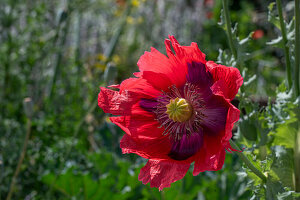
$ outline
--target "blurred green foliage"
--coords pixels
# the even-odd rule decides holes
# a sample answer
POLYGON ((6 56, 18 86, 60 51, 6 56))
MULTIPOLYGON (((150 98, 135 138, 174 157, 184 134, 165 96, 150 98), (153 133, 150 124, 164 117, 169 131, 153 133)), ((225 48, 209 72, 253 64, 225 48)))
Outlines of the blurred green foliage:
MULTIPOLYGON (((164 39, 170 34, 174 34, 181 44, 188 45, 192 42, 197 42, 201 50, 207 55, 207 59, 221 62, 225 64, 234 64, 229 55, 226 34, 219 25, 222 5, 220 1, 183 0, 177 1, 115 0, 77 0, 73 1, 45 0, 39 1, 1 0, 0 5, 0 146, 0 199, 4 199, 9 191, 9 187, 25 137, 26 116, 22 102, 25 97, 30 97, 34 103, 31 135, 27 152, 19 174, 12 199, 200 199, 249 199, 253 194, 251 190, 259 197, 262 192, 260 183, 254 175, 252 180, 247 179, 247 174, 251 177, 251 172, 246 173, 241 169, 242 164, 235 155, 227 155, 224 168, 217 172, 205 172, 194 178, 189 171, 184 179, 173 184, 162 192, 138 181, 139 169, 144 165, 145 160, 134 155, 121 155, 119 141, 123 134, 121 130, 108 121, 107 116, 97 107, 96 103, 100 85, 118 83, 132 75, 137 69, 136 63, 139 57, 152 46, 164 53, 164 39)), ((278 29, 268 22, 267 12, 268 2, 260 0, 253 1, 247 0, 241 1, 233 0, 230 5, 232 21, 239 23, 236 30, 237 44, 244 45, 241 51, 247 55, 243 59, 241 68, 245 79, 245 91, 238 96, 243 113, 236 136, 249 148, 249 155, 262 156, 256 161, 258 166, 265 166, 265 171, 271 174, 273 179, 282 180, 283 186, 290 187, 292 165, 289 158, 292 154, 291 140, 286 134, 293 134, 296 115, 293 102, 288 99, 284 85, 275 90, 284 79, 283 51, 277 47, 267 46, 266 42, 277 37, 278 29), (249 33, 262 30, 262 37, 254 37, 249 33), (288 173, 282 174, 281 167, 288 173), (281 147, 270 147, 275 144, 281 147)), ((287 1, 284 11, 287 17, 292 19, 292 12, 287 1)), ((280 187, 283 195, 290 195, 285 193, 286 188, 280 187)), ((274 188, 271 180, 268 188, 274 188)))

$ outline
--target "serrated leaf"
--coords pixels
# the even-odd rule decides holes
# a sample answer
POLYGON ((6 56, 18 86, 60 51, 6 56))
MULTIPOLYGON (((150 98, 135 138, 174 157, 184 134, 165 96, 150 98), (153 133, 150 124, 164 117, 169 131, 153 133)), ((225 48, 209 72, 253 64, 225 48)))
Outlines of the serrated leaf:
POLYGON ((272 176, 268 176, 266 184, 266 199, 268 200, 272 200, 277 199, 278 194, 281 193, 285 192, 284 188, 283 187, 280 183, 279 181, 273 179, 272 176))
POLYGON ((244 82, 244 86, 248 86, 249 85, 256 80, 257 77, 256 74, 254 75, 249 78, 247 78, 249 79, 244 82))
POLYGON ((229 56, 226 52, 221 49, 219 49, 219 53, 217 61, 217 63, 229 66, 235 66, 236 63, 233 57, 234 56, 229 56))
POLYGON ((271 11, 274 9, 275 3, 276 2, 273 2, 268 5, 268 10, 271 11))
POLYGON ((222 8, 220 16, 220 21, 218 23, 219 27, 220 25, 225 31, 225 26, 226 28, 225 23, 224 17, 225 18, 224 14, 224 10, 222 8))
POLYGON ((252 36, 254 32, 250 32, 247 37, 239 41, 239 45, 241 46, 244 45, 251 40, 252 40, 252 36))
POLYGON ((283 39, 282 36, 277 37, 279 38, 274 39, 269 42, 265 43, 268 45, 275 45, 273 46, 278 45, 282 42, 283 39))
POLYGON ((293 188, 293 175, 294 171, 293 166, 293 152, 291 149, 287 149, 281 146, 275 146, 273 149, 273 162, 271 167, 272 171, 276 174, 279 179, 283 184, 286 188, 287 187, 293 188))
POLYGON ((293 191, 287 191, 285 192, 284 192, 280 194, 277 196, 278 200, 292 200, 296 199, 300 197, 300 193, 297 193, 293 191))
POLYGON ((241 118, 240 126, 239 127, 241 132, 245 138, 251 141, 256 141, 257 137, 257 129, 255 125, 255 121, 250 118, 246 116, 244 116, 242 120, 241 118))
POLYGON ((286 122, 278 126, 278 127, 275 132, 270 135, 273 135, 274 137, 273 145, 277 145, 286 147, 287 148, 294 148, 295 138, 296 136, 298 123, 297 118, 293 118, 286 121, 286 122))
POLYGON ((268 21, 272 23, 280 30, 281 30, 279 18, 276 16, 275 11, 275 7, 274 9, 275 3, 276 2, 273 2, 269 4, 268 9, 268 21))

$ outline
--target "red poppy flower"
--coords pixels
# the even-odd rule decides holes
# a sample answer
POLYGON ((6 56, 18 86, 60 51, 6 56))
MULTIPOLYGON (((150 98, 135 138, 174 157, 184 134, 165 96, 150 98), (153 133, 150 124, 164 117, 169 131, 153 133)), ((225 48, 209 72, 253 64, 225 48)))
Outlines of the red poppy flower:
POLYGON ((197 175, 201 172, 220 170, 224 164, 225 154, 225 149, 233 150, 228 142, 232 136, 232 126, 239 118, 240 111, 230 103, 237 93, 243 81, 238 69, 217 64, 212 61, 206 61, 205 56, 194 42, 189 46, 181 46, 172 35, 165 42, 167 57, 152 47, 150 52, 145 52, 138 62, 140 72, 134 73, 135 78, 130 78, 117 85, 110 86, 120 91, 114 91, 102 87, 98 97, 98 104, 105 112, 119 116, 110 118, 112 122, 122 128, 126 133, 121 140, 120 145, 123 153, 135 153, 149 160, 141 170, 139 176, 139 180, 146 184, 150 182, 150 187, 157 187, 160 191, 174 182, 183 178, 188 170, 192 162, 194 162, 193 175, 197 175), (175 54, 171 48, 172 44, 175 54))

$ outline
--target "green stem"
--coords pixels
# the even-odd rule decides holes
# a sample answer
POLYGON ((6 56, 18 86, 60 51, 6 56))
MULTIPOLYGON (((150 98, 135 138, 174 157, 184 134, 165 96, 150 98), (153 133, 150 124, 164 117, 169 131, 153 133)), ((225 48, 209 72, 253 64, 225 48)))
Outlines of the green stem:
POLYGON ((76 88, 78 88, 79 90, 81 77, 82 72, 83 64, 81 60, 81 33, 82 23, 83 19, 81 11, 80 13, 79 11, 78 16, 77 39, 76 43, 75 60, 75 65, 77 65, 77 73, 76 88))
POLYGON ((289 51, 289 49, 287 45, 288 42, 287 37, 286 29, 283 16, 282 9, 281 0, 276 0, 277 8, 280 22, 281 30, 283 41, 285 55, 286 67, 286 74, 288 82, 288 88, 291 89, 292 87, 292 82, 291 65, 289 51))
POLYGON ((109 45, 106 49, 104 53, 104 56, 109 59, 107 59, 106 64, 110 61, 110 60, 115 51, 115 49, 118 43, 119 39, 122 34, 127 23, 127 18, 130 14, 131 10, 131 6, 128 6, 124 12, 123 14, 123 18, 121 20, 120 25, 119 25, 117 30, 114 34, 111 40, 110 41, 109 45))
POLYGON ((230 16, 229 11, 228 4, 228 0, 222 0, 224 13, 225 17, 226 28, 227 30, 227 35, 231 52, 235 59, 236 61, 237 59, 237 52, 234 47, 233 38, 232 40, 231 24, 230 16))
POLYGON ((239 151, 236 151, 237 154, 240 158, 252 172, 258 176, 262 181, 266 182, 267 178, 266 177, 260 170, 256 168, 248 158, 241 152, 240 153, 240 148, 236 145, 234 141, 230 140, 230 143, 233 148, 239 151))
POLYGON ((298 123, 298 130, 295 139, 294 156, 294 165, 295 181, 295 190, 296 192, 300 192, 300 123, 298 123))
POLYGON ((300 0, 295 0, 295 84, 295 93, 297 97, 298 97, 300 93, 299 89, 300 85, 299 79, 300 73, 299 74, 300 62, 300 56, 299 58, 300 52, 300 0))
MULTIPOLYGON (((55 88, 57 79, 60 73, 61 63, 62 63, 65 44, 67 39, 67 36, 68 34, 71 21, 69 16, 67 16, 66 22, 64 27, 62 31, 62 37, 61 41, 59 45, 59 48, 55 65, 54 70, 54 74, 50 84, 50 99, 52 99, 55 93, 55 88)), ((66 15, 70 15, 70 11, 68 9, 68 14, 66 15)))
POLYGON ((10 200, 12 196, 14 191, 14 187, 16 182, 17 177, 19 173, 26 154, 28 143, 30 137, 31 129, 31 120, 32 119, 28 118, 26 130, 26 133, 23 148, 21 152, 17 166, 11 181, 10 188, 8 194, 6 198, 6 200, 10 200))

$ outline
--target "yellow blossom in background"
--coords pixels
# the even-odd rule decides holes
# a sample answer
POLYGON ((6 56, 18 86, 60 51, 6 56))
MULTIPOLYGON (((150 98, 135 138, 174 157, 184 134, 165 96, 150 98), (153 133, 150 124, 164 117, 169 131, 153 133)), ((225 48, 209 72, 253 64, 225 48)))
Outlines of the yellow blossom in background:
POLYGON ((140 3, 139 0, 132 0, 132 2, 131 3, 133 7, 139 7, 140 3))
POLYGON ((112 57, 112 61, 116 64, 120 64, 121 63, 121 59, 119 55, 113 55, 112 57))
POLYGON ((133 17, 129 16, 126 18, 127 23, 130 24, 134 24, 135 20, 133 17))
POLYGON ((121 9, 118 9, 114 12, 114 16, 119 17, 122 15, 123 11, 121 9))
POLYGON ((103 54, 101 53, 97 55, 97 59, 100 61, 106 62, 107 61, 107 57, 103 54))
POLYGON ((143 17, 139 16, 141 17, 138 17, 137 21, 139 25, 140 24, 144 22, 144 21, 143 17))
POLYGON ((105 64, 102 64, 98 62, 97 61, 94 65, 95 68, 98 68, 102 70, 103 72, 105 70, 106 66, 105 64))

